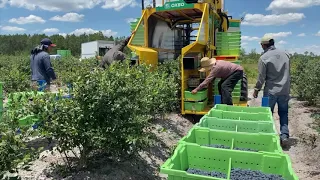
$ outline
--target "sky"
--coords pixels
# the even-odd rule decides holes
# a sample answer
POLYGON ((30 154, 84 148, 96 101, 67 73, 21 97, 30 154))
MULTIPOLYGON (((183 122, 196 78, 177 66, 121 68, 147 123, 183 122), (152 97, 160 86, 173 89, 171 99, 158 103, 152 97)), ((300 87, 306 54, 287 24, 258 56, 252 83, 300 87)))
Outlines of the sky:
MULTIPOLYGON (((101 30, 106 36, 128 36, 130 33, 130 21, 141 16, 141 1, 131 0, 54 0, 50 1, 44 0, 0 0, 0 34, 8 34, 25 33, 29 34, 40 33, 44 33, 48 35, 57 34, 65 35, 70 34, 94 33, 101 30)), ((320 9, 320 0, 225 0, 225 10, 236 19, 244 18, 241 25, 242 41, 242 46, 248 52, 255 48, 257 52, 262 52, 259 41, 263 35, 270 33, 275 37, 276 47, 292 52, 304 53, 306 51, 315 53, 320 55, 320 21, 318 16, 320 9)), ((161 5, 162 0, 157 0, 157 5, 161 5)), ((151 3, 146 0, 145 3, 151 3)))

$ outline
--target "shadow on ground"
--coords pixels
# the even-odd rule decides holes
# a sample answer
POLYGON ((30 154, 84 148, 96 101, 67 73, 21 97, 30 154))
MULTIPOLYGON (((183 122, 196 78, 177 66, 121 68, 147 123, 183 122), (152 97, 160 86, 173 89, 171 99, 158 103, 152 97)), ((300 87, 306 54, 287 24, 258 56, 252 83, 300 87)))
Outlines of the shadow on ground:
POLYGON ((88 168, 81 170, 72 169, 67 171, 66 166, 56 165, 51 167, 54 169, 49 172, 43 172, 48 177, 55 179, 74 180, 87 179, 121 180, 127 179, 130 180, 161 180, 161 178, 154 174, 154 168, 150 167, 150 165, 142 158, 138 156, 132 156, 129 160, 122 162, 117 162, 113 161, 106 157, 102 155, 98 155, 92 159, 91 158, 92 163, 90 163, 88 168))
POLYGON ((298 142, 298 139, 296 138, 289 138, 288 143, 286 146, 282 146, 282 148, 284 151, 288 151, 292 148, 291 147, 295 146, 298 142))

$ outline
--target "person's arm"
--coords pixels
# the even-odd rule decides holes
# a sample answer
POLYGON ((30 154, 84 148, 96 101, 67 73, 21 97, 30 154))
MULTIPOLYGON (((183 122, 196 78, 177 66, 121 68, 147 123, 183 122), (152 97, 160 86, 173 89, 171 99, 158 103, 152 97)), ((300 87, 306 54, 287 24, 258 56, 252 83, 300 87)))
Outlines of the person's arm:
POLYGON ((118 51, 124 52, 123 51, 125 47, 125 45, 126 47, 130 39, 133 35, 134 33, 135 35, 135 31, 134 30, 131 34, 131 35, 121 42, 120 41, 120 45, 118 51))
POLYGON ((212 68, 209 74, 203 82, 196 88, 195 89, 196 92, 203 89, 204 87, 208 86, 209 83, 215 78, 216 68, 212 68))
POLYGON ((259 73, 257 81, 255 87, 254 86, 255 91, 260 91, 262 87, 265 82, 266 76, 266 64, 261 60, 263 59, 259 59, 258 66, 258 73, 259 73))
POLYGON ((46 72, 49 76, 50 77, 51 77, 53 81, 54 79, 55 81, 56 77, 55 73, 51 64, 50 57, 50 55, 46 55, 43 57, 43 61, 42 61, 46 72))

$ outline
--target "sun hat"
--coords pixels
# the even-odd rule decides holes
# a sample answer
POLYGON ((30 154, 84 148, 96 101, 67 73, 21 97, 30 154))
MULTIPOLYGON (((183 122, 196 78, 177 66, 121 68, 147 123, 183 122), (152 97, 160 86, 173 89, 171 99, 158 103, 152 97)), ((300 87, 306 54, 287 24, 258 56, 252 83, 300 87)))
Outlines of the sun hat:
POLYGON ((270 40, 273 40, 271 39, 275 40, 274 39, 272 35, 270 34, 265 34, 261 39, 260 43, 263 44, 269 44, 270 40))
POLYGON ((216 60, 217 59, 213 58, 203 57, 201 60, 201 69, 198 70, 201 72, 206 72, 210 70, 211 69, 214 64, 215 66, 216 60))

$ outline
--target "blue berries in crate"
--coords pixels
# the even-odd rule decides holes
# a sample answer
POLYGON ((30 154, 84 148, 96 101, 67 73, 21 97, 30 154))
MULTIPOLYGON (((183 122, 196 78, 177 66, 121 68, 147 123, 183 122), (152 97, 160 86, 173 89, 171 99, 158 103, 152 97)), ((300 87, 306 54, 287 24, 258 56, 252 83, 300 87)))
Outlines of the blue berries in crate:
POLYGON ((226 179, 227 177, 228 176, 224 173, 219 172, 215 171, 206 171, 198 169, 193 168, 189 168, 188 167, 187 172, 191 174, 195 174, 199 175, 208 176, 220 178, 226 179))
MULTIPOLYGON (((226 146, 221 144, 212 144, 210 145, 203 145, 205 146, 215 148, 230 149, 232 148, 230 146, 226 146)), ((247 151, 258 152, 258 150, 247 148, 242 148, 234 147, 233 150, 247 151)))
POLYGON ((230 180, 247 180, 251 179, 258 180, 285 180, 282 176, 273 174, 266 174, 260 171, 256 170, 244 169, 237 168, 233 168, 231 169, 230 180))

